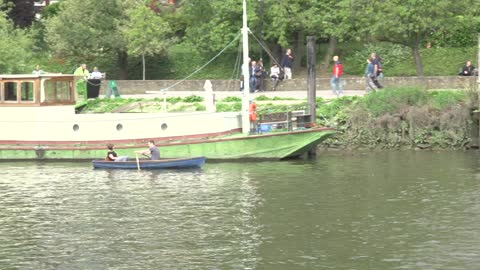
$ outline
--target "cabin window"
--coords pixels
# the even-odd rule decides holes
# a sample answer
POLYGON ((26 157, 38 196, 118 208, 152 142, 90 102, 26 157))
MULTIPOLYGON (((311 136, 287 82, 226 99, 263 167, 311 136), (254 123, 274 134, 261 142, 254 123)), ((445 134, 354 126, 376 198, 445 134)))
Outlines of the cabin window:
POLYGON ((34 99, 34 86, 33 82, 22 82, 21 85, 21 101, 33 101, 34 99))
POLYGON ((45 90, 46 100, 49 102, 61 102, 70 101, 72 100, 72 96, 71 85, 69 81, 53 81, 49 80, 45 82, 45 90))
POLYGON ((5 82, 4 85, 5 101, 17 101, 17 82, 5 82))

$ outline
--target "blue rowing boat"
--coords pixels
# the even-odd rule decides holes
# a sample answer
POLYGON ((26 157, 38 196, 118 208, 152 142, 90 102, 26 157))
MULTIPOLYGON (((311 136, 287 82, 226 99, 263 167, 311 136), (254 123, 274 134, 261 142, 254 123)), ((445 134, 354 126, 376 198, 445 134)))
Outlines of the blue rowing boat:
POLYGON ((146 160, 142 159, 137 161, 135 160, 130 161, 118 162, 103 160, 93 160, 92 163, 94 168, 103 169, 154 169, 173 169, 196 168, 201 168, 205 164, 206 158, 204 157, 195 157, 191 158, 176 158, 170 159, 150 160, 146 160))

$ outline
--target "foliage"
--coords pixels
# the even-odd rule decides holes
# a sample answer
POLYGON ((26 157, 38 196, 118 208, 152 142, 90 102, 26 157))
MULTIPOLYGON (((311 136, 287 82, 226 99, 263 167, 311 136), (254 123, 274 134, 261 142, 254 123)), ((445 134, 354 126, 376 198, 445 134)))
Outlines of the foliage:
POLYGON ((2 10, 8 10, 8 15, 15 25, 16 26, 22 28, 26 28, 31 26, 34 20, 35 16, 34 3, 33 1, 17 0, 4 0, 2 6, 2 10))
POLYGON ((30 65, 31 52, 30 48, 32 47, 33 43, 31 36, 26 30, 15 28, 10 20, 8 20, 4 12, 0 12, 0 51, 2 52, 0 55, 0 69, 3 74, 16 73, 22 73, 26 71, 31 72, 30 65))
POLYGON ((366 95, 362 101, 365 105, 366 109, 374 116, 378 116, 389 113, 391 114, 399 111, 404 107, 419 105, 422 105, 426 103, 428 95, 427 91, 422 89, 416 88, 390 88, 388 89, 374 92, 366 95))
POLYGON ((429 105, 436 109, 440 110, 448 108, 457 105, 462 104, 466 104, 468 100, 469 97, 467 96, 466 92, 462 91, 433 91, 429 92, 429 105))
POLYGON ((357 2, 358 7, 365 15, 359 20, 365 25, 370 26, 360 29, 360 32, 370 33, 382 40, 387 40, 397 44, 401 44, 411 48, 415 56, 418 77, 423 75, 423 64, 419 50, 422 43, 431 36, 431 33, 438 31, 442 32, 451 30, 453 25, 457 24, 462 16, 476 10, 469 8, 475 5, 476 0, 468 0, 460 2, 448 0, 426 1, 416 1, 390 0, 388 1, 377 1, 373 2, 373 9, 366 8, 361 3, 357 2))
MULTIPOLYGON (((188 1, 184 2, 182 8, 176 18, 185 24, 185 33, 189 43, 196 45, 197 49, 203 52, 215 52, 220 50, 233 40, 240 33, 242 17, 242 2, 234 0, 225 0, 221 1, 188 1)), ((252 7, 249 11, 249 20, 252 24, 256 20, 254 14, 252 7)))
POLYGON ((260 95, 256 97, 255 100, 260 101, 270 100, 270 98, 265 95, 260 95))
POLYGON ((236 54, 230 53, 224 53, 214 60, 212 60, 217 54, 206 52, 203 53, 198 50, 198 47, 186 42, 174 45, 169 48, 166 62, 164 63, 160 73, 161 73, 162 78, 177 79, 183 79, 187 77, 190 79, 211 79, 238 78, 238 74, 232 74, 232 72, 235 68, 235 65, 239 66, 239 63, 235 63, 235 58, 236 54), (206 65, 203 69, 199 69, 205 65, 206 65))
POLYGON ((73 0, 63 0, 60 6, 60 11, 56 16, 49 18, 46 22, 47 36, 47 40, 55 55, 69 59, 70 66, 66 66, 63 72, 70 73, 80 63, 88 63, 95 66, 97 59, 108 58, 118 60, 117 65, 123 66, 123 58, 126 51, 126 42, 120 30, 121 20, 127 16, 120 0, 106 0, 102 1, 88 0, 79 1, 73 0))
POLYGON ((462 15, 458 16, 455 25, 450 25, 448 30, 438 31, 432 32, 429 41, 433 47, 473 47, 478 45, 478 34, 480 31, 480 18, 478 15, 478 10, 473 9, 469 9, 469 11, 462 15))
POLYGON ((127 43, 128 53, 134 56, 142 56, 143 66, 143 74, 142 78, 145 79, 145 56, 158 54, 164 51, 171 42, 168 36, 170 33, 170 28, 167 22, 162 17, 157 14, 149 7, 145 5, 137 5, 131 9, 127 9, 127 15, 128 19, 124 26, 121 28, 125 37, 127 43))
POLYGON ((182 98, 180 97, 168 97, 167 100, 168 102, 174 104, 182 101, 182 98))
POLYGON ((470 141, 470 135, 472 124, 470 113, 470 96, 467 92, 459 91, 426 91, 422 89, 406 88, 402 89, 389 89, 378 91, 356 99, 355 101, 342 103, 341 98, 326 104, 321 105, 317 111, 319 116, 318 122, 323 125, 334 126, 338 131, 337 136, 327 141, 326 145, 340 147, 391 148, 409 147, 428 148, 450 148, 457 149, 466 147, 470 141))
POLYGON ((181 100, 184 102, 191 103, 195 102, 199 102, 204 101, 204 98, 200 96, 195 95, 191 95, 186 97, 185 97, 181 100))
POLYGON ((228 112, 237 111, 241 111, 242 103, 240 102, 220 102, 216 104, 216 111, 219 112, 228 112))
POLYGON ((228 97, 227 97, 223 99, 222 98, 222 102, 240 102, 243 100, 239 97, 234 96, 230 96, 228 97))
MULTIPOLYGON (((7 67, 4 71, 19 70, 29 73, 32 65, 40 62, 47 71, 69 73, 82 62, 88 63, 89 67, 98 66, 112 78, 141 78, 141 49, 144 49, 148 77, 152 79, 194 79, 228 79, 238 78, 240 42, 236 42, 219 57, 202 69, 198 70, 237 37, 242 26, 242 0, 183 1, 175 11, 158 9, 159 16, 146 7, 146 0, 115 0, 93 1, 62 0, 43 9, 41 19, 29 27, 28 35, 35 45, 30 47, 35 56, 27 55, 32 61, 20 61, 20 67, 7 67)), ((292 47, 297 57, 295 63, 304 63, 305 36, 316 35, 320 47, 333 36, 340 41, 335 51, 343 58, 346 74, 363 75, 365 66, 365 60, 372 51, 378 52, 384 60, 387 76, 417 76, 416 65, 424 65, 423 75, 454 75, 467 59, 476 59, 477 34, 480 28, 480 8, 474 0, 405 1, 401 0, 373 1, 330 0, 314 1, 293 0, 289 1, 266 0, 247 0, 249 29, 262 45, 251 38, 250 45, 251 58, 268 57, 279 57, 286 47, 292 47), (432 43, 432 49, 422 49, 428 41, 432 43), (416 49, 417 63, 411 52, 416 49)), ((32 1, 4 1, 18 4, 29 5, 27 10, 31 10, 32 1)), ((326 50, 319 50, 318 59, 323 59, 326 50)), ((18 19, 27 21, 30 14, 18 19)), ((304 71, 296 67, 297 75, 304 71)))
POLYGON ((301 103, 289 104, 276 104, 270 103, 262 104, 261 106, 257 106, 257 113, 260 115, 267 113, 287 112, 291 111, 300 110, 305 110, 307 106, 307 103, 303 102, 299 102, 301 103))
POLYGON ((384 71, 387 76, 391 76, 390 68, 399 64, 400 63, 411 60, 411 49, 402 45, 398 44, 394 44, 389 42, 380 42, 376 43, 370 43, 364 44, 364 47, 360 50, 356 51, 352 54, 345 57, 345 73, 351 74, 364 75, 367 66, 366 59, 370 58, 371 52, 376 52, 378 56, 382 59, 382 63, 385 71, 384 71))
POLYGON ((94 113, 99 113, 110 112, 118 108, 131 103, 144 101, 141 99, 135 99, 131 98, 125 99, 121 98, 111 99, 100 99, 96 98, 98 99, 91 99, 87 101, 86 109, 84 109, 85 112, 94 113))

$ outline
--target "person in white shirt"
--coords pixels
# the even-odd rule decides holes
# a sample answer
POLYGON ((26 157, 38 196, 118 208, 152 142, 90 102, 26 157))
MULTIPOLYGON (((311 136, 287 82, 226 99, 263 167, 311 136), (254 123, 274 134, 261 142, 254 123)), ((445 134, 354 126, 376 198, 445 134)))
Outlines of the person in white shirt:
POLYGON ((271 68, 270 71, 270 75, 272 82, 272 90, 275 91, 278 84, 281 78, 280 77, 280 69, 278 65, 279 64, 274 63, 271 68))
POLYGON ((94 67, 94 69, 92 73, 90 74, 90 78, 93 79, 101 79, 103 78, 103 74, 99 71, 97 67, 94 67))

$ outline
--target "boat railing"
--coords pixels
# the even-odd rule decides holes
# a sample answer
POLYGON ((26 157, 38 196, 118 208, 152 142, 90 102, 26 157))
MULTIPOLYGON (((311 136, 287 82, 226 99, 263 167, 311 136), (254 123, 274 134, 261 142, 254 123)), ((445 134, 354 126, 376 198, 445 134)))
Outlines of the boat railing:
POLYGON ((257 132, 261 133, 273 131, 282 131, 286 130, 289 131, 301 129, 312 128, 312 118, 310 114, 306 114, 304 110, 298 110, 296 111, 281 112, 267 113, 261 114, 257 123, 257 132))

